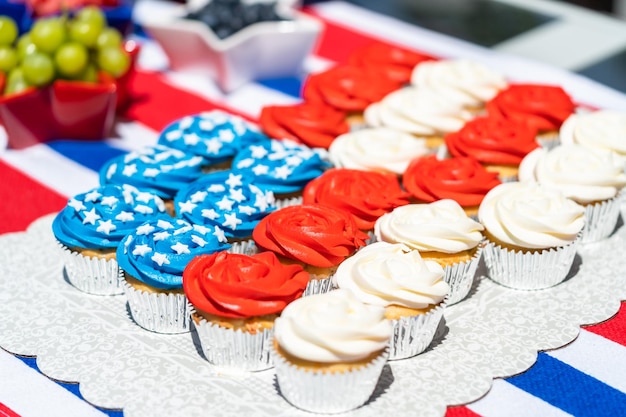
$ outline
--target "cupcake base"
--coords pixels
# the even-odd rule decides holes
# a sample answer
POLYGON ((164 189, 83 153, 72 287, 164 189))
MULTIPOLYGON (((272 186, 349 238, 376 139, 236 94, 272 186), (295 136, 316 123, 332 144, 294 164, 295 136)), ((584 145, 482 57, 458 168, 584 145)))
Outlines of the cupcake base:
POLYGON ((588 243, 596 242, 608 237, 615 229, 620 213, 620 206, 623 192, 619 192, 614 198, 604 201, 591 204, 585 206, 585 226, 582 232, 582 243, 588 243))
POLYGON ((111 255, 101 254, 86 255, 82 252, 77 250, 73 250, 59 242, 57 242, 60 249, 68 279, 71 284, 82 292, 95 295, 116 295, 124 293, 124 289, 121 281, 122 273, 114 256, 114 251, 111 255))

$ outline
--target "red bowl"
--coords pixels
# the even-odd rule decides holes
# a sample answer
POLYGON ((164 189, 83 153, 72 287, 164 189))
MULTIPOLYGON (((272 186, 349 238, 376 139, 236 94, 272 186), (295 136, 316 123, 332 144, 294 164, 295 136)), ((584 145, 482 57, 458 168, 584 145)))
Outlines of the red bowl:
MULTIPOLYGON (((92 83, 76 81, 58 80, 49 86, 40 89, 30 88, 19 93, 0 97, 0 122, 7 132, 9 148, 19 149, 57 139, 99 140, 108 136, 113 126, 116 110, 127 104, 126 86, 135 69, 132 64, 130 70, 121 78, 115 79, 103 73, 99 74, 98 83, 92 83)), ((131 55, 133 64, 139 49, 135 42, 130 41, 125 43, 125 48, 131 55)), ((0 92, 3 88, 5 81, 4 75, 0 73, 0 92)))

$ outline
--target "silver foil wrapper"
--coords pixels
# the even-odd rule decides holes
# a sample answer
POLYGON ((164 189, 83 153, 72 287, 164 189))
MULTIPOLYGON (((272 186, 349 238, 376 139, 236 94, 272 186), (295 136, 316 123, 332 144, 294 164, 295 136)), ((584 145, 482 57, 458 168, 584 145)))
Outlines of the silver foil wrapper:
POLYGON ((259 249, 254 240, 250 239, 248 240, 244 240, 231 243, 231 247, 226 252, 237 254, 249 255, 253 255, 259 252, 259 249))
POLYGON ((276 208, 277 210, 281 209, 285 207, 302 204, 303 200, 304 199, 300 196, 298 197, 286 198, 282 199, 278 198, 275 202, 276 208))
POLYGON ((345 372, 325 373, 318 371, 301 368, 292 364, 275 350, 272 345, 271 353, 274 363, 278 384, 283 397, 294 406, 303 410, 316 413, 329 414, 346 412, 357 408, 366 403, 374 391, 378 382, 389 353, 389 348, 385 349, 381 354, 369 364, 364 367, 345 372))
POLYGON ((582 234, 582 243, 588 243, 596 242, 608 237, 614 231, 619 217, 621 201, 624 192, 620 191, 615 197, 609 200, 585 206, 585 225, 582 234))
POLYGON ((474 256, 468 261, 444 267, 444 281, 449 284, 450 290, 447 304, 452 305, 463 300, 468 294, 472 286, 477 267, 479 263, 482 252, 482 244, 480 244, 474 256))
POLYGON ((115 259, 108 259, 84 256, 79 252, 73 251, 63 244, 59 242, 57 242, 60 249, 68 279, 73 286, 83 292, 96 295, 116 295, 124 293, 124 289, 121 281, 122 277, 122 273, 115 259))
POLYGON ((313 273, 304 291, 302 296, 306 296, 325 293, 335 289, 335 287, 333 283, 332 276, 321 278, 316 277, 313 273))
POLYGON ((540 146, 542 148, 548 151, 560 145, 560 138, 558 132, 551 133, 543 133, 537 136, 536 141, 540 146))

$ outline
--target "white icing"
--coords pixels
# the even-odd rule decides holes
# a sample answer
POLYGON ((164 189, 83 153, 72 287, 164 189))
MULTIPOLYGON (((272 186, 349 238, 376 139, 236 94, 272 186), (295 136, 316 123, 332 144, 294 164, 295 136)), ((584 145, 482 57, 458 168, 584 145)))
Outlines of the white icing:
POLYGON ((561 143, 566 144, 580 144, 585 146, 602 148, 612 150, 626 157, 626 113, 606 110, 583 114, 575 114, 570 116, 562 125, 559 132, 561 143))

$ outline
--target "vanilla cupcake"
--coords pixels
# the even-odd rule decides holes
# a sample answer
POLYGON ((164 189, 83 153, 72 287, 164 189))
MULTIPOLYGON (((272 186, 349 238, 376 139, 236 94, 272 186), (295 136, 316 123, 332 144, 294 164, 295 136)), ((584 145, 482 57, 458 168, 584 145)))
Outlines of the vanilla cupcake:
POLYGON ((315 295, 299 299, 289 304, 275 321, 273 349, 271 353, 281 394, 291 404, 306 411, 318 413, 340 413, 354 409, 364 404, 373 393, 389 353, 388 345, 392 330, 390 323, 384 318, 385 311, 383 307, 363 304, 349 291, 337 290, 328 293, 315 295))
POLYGON ((450 285, 449 305, 463 300, 470 291, 482 251, 483 226, 468 216, 458 203, 449 199, 445 199, 428 204, 412 204, 396 208, 391 212, 380 217, 376 222, 374 232, 377 240, 392 243, 401 243, 407 245, 410 249, 418 251, 423 259, 438 262, 444 269, 444 281, 450 285))
POLYGON ((606 149, 613 151, 626 158, 626 141, 624 137, 626 130, 626 113, 622 112, 607 110, 594 111, 596 112, 576 114, 571 115, 562 125, 559 132, 561 143, 566 144, 578 144, 590 147, 606 149))
POLYGON ((376 242, 362 249, 341 264, 333 277, 333 281, 338 288, 352 291, 356 298, 365 303, 385 307, 385 317, 392 321, 394 333, 391 343, 390 359, 402 359, 411 357, 423 352, 431 343, 442 317, 447 302, 446 298, 449 293, 449 285, 443 280, 444 272, 442 267, 436 262, 422 259, 419 253, 402 244, 393 244, 385 242, 376 242))

